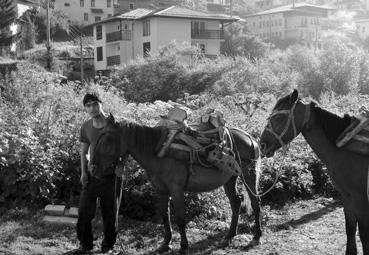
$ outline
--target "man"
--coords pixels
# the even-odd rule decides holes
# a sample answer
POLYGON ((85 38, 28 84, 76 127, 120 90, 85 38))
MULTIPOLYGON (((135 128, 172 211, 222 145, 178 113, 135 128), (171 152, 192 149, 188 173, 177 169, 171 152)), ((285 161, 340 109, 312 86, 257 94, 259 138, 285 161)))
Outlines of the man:
MULTIPOLYGON (((108 165, 103 163, 105 159, 113 158, 106 155, 99 149, 101 140, 107 129, 112 130, 114 127, 114 122, 111 115, 107 117, 102 108, 102 104, 97 94, 93 93, 87 93, 83 99, 83 104, 86 111, 89 115, 90 119, 83 123, 80 131, 81 153, 81 176, 80 180, 83 188, 81 193, 77 226, 77 236, 80 243, 80 247, 72 252, 72 254, 89 254, 93 249, 93 238, 91 222, 94 217, 96 206, 96 201, 99 196, 104 229, 104 238, 101 245, 101 253, 107 253, 112 250, 116 240, 115 217, 115 176, 114 172, 115 164, 114 160, 110 160, 108 165), (87 156, 89 152, 89 161, 87 165, 87 156)), ((108 148, 120 148, 113 144, 108 148)))

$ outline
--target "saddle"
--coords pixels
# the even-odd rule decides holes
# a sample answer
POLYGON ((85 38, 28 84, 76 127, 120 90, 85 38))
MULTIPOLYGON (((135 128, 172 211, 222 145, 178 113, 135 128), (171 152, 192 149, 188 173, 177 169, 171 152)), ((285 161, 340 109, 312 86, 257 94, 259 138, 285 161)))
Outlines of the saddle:
POLYGON ((352 118, 351 124, 343 131, 337 139, 336 142, 337 147, 359 154, 366 156, 369 156, 369 111, 364 107, 360 108, 361 113, 357 116, 352 118))
POLYGON ((204 115, 200 117, 199 123, 190 125, 186 123, 187 115, 186 110, 177 107, 170 109, 167 116, 162 116, 157 126, 162 126, 168 128, 168 134, 165 140, 162 144, 157 155, 160 157, 169 156, 173 156, 182 160, 189 160, 191 169, 193 163, 201 164, 206 167, 214 166, 221 171, 225 171, 234 175, 240 175, 242 171, 234 156, 231 136, 229 131, 225 124, 223 114, 210 108, 204 115))

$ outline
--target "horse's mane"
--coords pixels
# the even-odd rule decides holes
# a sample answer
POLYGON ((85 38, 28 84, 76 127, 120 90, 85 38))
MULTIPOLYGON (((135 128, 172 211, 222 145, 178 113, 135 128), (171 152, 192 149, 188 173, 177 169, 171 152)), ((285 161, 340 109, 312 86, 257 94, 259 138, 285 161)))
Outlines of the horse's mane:
POLYGON ((323 109, 314 102, 312 102, 314 112, 318 123, 322 128, 324 132, 330 141, 335 144, 338 137, 350 124, 351 122, 351 118, 349 115, 345 114, 343 118, 335 114, 324 109, 323 109))
POLYGON ((126 123, 126 128, 128 128, 129 132, 129 144, 145 152, 151 153, 155 153, 156 149, 164 131, 163 127, 150 127, 143 125, 142 125, 135 123, 126 123))

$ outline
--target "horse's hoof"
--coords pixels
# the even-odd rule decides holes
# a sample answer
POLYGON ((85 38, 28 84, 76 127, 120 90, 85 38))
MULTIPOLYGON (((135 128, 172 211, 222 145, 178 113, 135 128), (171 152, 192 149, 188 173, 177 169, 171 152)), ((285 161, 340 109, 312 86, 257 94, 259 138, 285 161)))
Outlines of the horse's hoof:
POLYGON ((232 243, 232 238, 228 237, 225 237, 220 244, 220 248, 221 246, 222 248, 230 246, 232 243))
POLYGON ((248 248, 249 249, 254 247, 260 244, 260 239, 252 239, 248 244, 246 248, 248 248))
POLYGON ((160 246, 155 252, 155 254, 161 254, 172 250, 172 246, 170 245, 164 245, 164 244, 160 246))

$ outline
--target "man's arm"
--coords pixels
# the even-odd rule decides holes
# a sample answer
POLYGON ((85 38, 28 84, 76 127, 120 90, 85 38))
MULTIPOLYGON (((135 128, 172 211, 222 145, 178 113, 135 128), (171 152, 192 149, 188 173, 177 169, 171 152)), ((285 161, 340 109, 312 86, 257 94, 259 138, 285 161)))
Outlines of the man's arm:
POLYGON ((80 155, 81 161, 81 182, 83 186, 87 185, 88 178, 87 169, 87 157, 89 146, 89 144, 87 143, 82 142, 81 145, 80 155))

